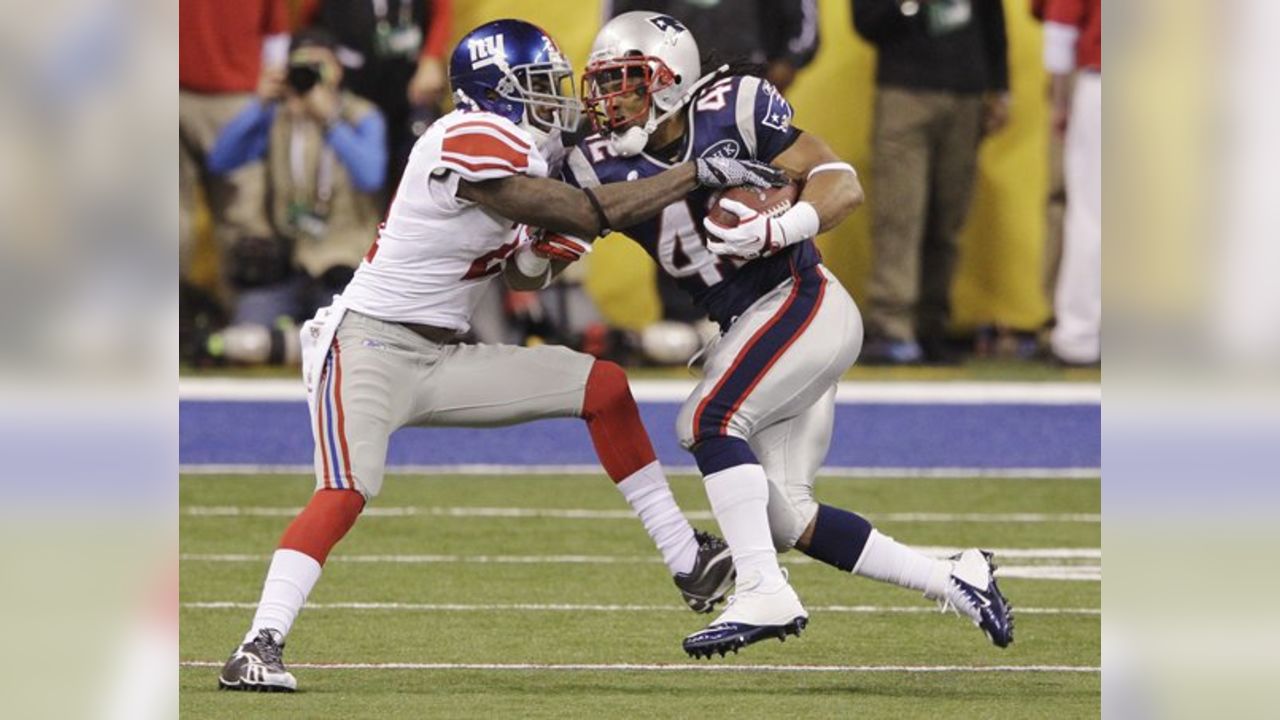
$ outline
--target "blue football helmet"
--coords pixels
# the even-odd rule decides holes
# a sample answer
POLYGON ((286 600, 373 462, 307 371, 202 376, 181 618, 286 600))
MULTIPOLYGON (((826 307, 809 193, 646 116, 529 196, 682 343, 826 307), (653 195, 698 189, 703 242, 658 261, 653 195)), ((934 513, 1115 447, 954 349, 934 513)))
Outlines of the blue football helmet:
POLYGON ((546 134, 555 131, 572 132, 577 130, 581 116, 581 105, 574 92, 572 68, 553 39, 537 26, 517 19, 504 19, 488 23, 473 30, 461 39, 451 56, 449 72, 456 105, 499 114, 517 125, 546 134))

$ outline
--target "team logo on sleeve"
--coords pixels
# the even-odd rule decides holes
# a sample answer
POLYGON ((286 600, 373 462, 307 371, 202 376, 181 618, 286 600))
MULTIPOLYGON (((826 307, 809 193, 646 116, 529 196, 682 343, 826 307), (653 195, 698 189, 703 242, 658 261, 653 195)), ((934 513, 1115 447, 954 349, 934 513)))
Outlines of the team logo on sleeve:
POLYGON ((647 19, 648 21, 660 30, 664 32, 671 30, 677 33, 685 32, 686 28, 677 20, 671 16, 663 15, 656 15, 647 19))
POLYGON ((736 140, 729 138, 718 141, 701 153, 700 157, 705 158, 717 157, 726 158, 735 158, 739 157, 740 151, 740 145, 736 140))
POLYGON ((468 40, 468 48, 473 71, 505 61, 506 57, 504 46, 504 37, 502 33, 491 36, 476 38, 468 40))
POLYGON ((785 99, 769 81, 765 80, 761 82, 761 90, 768 98, 768 103, 766 111, 760 121, 762 125, 781 131, 786 131, 790 126, 794 110, 785 99))

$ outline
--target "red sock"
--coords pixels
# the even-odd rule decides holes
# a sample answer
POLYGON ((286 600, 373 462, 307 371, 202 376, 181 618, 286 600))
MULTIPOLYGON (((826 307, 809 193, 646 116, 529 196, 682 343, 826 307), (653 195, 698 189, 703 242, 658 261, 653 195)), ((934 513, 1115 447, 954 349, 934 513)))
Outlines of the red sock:
POLYGON ((352 527, 364 506, 365 500, 358 491, 347 489, 321 489, 314 494, 308 504, 287 528, 280 542, 280 549, 291 549, 306 554, 323 565, 330 551, 352 527))
POLYGON ((615 363, 596 360, 588 377, 584 398, 582 415, 587 424, 595 449, 603 467, 614 482, 618 483, 657 459, 628 384, 625 371, 615 363))

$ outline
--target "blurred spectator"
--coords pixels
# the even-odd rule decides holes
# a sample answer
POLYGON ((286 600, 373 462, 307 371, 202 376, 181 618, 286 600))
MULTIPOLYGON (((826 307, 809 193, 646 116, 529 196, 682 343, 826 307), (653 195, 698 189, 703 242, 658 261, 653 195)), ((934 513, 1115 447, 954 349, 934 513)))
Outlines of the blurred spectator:
POLYGON ((798 72, 812 61, 819 47, 819 20, 816 0, 606 0, 604 4, 604 20, 632 11, 645 10, 667 14, 681 21, 697 39, 703 56, 714 56, 720 62, 737 61, 766 65, 766 77, 783 92, 790 86, 798 72))
MULTIPOLYGON (((1042 285, 1047 304, 1052 311, 1062 253, 1066 192, 1063 168, 1063 135, 1052 127, 1049 136, 1049 183, 1046 205, 1046 231, 1042 285)), ((1047 0, 1030 0, 1032 17, 1043 23, 1047 0)), ((1055 323, 1052 314, 1046 325, 1050 327, 1055 323)))
POLYGON ((212 214, 215 238, 224 253, 243 237, 261 236, 270 232, 265 207, 265 170, 260 163, 246 164, 234 173, 220 177, 211 176, 205 163, 207 155, 220 129, 250 103, 264 63, 278 67, 284 64, 288 40, 285 0, 180 0, 179 11, 180 264, 180 273, 185 279, 195 243, 194 218, 198 192, 203 186, 205 200, 212 214))
POLYGON ((372 101, 381 111, 387 123, 387 144, 389 159, 384 187, 391 189, 397 187, 413 145, 417 138, 440 113, 440 104, 447 93, 446 54, 451 31, 452 0, 303 0, 300 15, 304 24, 324 27, 332 33, 338 42, 337 57, 346 70, 346 88, 372 101))
POLYGON ((1100 0, 1046 0, 1044 11, 1045 28, 1044 55, 1046 69, 1052 74, 1053 131, 1064 138, 1064 171, 1067 193, 1062 259, 1055 299, 1056 324, 1051 336, 1051 351, 1056 358, 1066 364, 1093 364, 1101 359, 1100 333, 1102 308, 1101 279, 1102 209, 1102 142, 1101 15, 1100 0), (1074 89, 1069 85, 1074 74, 1074 89))
POLYGON ((909 364, 924 361, 947 363, 959 360, 944 336, 950 313, 950 291, 959 232, 967 216, 974 188, 978 148, 983 137, 1004 127, 1009 117, 1007 42, 1002 0, 852 0, 855 30, 878 49, 877 82, 878 90, 873 137, 874 183, 871 187, 874 259, 867 316, 868 336, 861 360, 867 363, 909 364))
POLYGON ((234 327, 213 340, 213 353, 237 362, 293 361, 291 337, 283 349, 264 346, 267 330, 281 319, 307 316, 344 288, 370 244, 381 214, 379 198, 387 163, 385 122, 377 108, 367 101, 341 89, 342 69, 335 56, 336 42, 326 30, 316 28, 299 31, 290 43, 287 71, 269 69, 263 74, 257 98, 226 126, 209 154, 209 170, 223 175, 265 157, 273 234, 242 240, 233 258, 232 277, 242 296, 232 323, 250 328, 234 327))
MULTIPOLYGON (((644 10, 667 14, 681 21, 698 41, 705 74, 725 63, 759 64, 761 73, 782 91, 786 91, 800 70, 810 64, 820 47, 819 18, 816 0, 605 0, 603 13, 605 21, 624 12, 644 10)), ((718 334, 718 330, 667 273, 657 273, 656 284, 662 311, 662 322, 642 333, 642 343, 650 360, 659 364, 682 364, 697 350, 703 339, 718 334), (686 354, 681 349, 690 345, 694 348, 686 354)))

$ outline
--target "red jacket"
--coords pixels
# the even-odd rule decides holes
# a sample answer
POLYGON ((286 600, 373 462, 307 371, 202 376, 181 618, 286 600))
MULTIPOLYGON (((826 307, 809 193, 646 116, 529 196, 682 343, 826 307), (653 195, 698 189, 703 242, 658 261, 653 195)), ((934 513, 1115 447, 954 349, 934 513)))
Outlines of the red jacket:
POLYGON ((180 88, 199 92, 218 93, 251 92, 257 87, 260 73, 263 40, 267 37, 288 32, 288 18, 284 0, 180 0, 179 5, 179 72, 180 88))
POLYGON ((1102 26, 1101 0, 1033 0, 1033 12, 1039 11, 1043 13, 1043 19, 1046 23, 1073 28, 1078 32, 1075 50, 1077 68, 1101 71, 1102 57, 1102 26))

